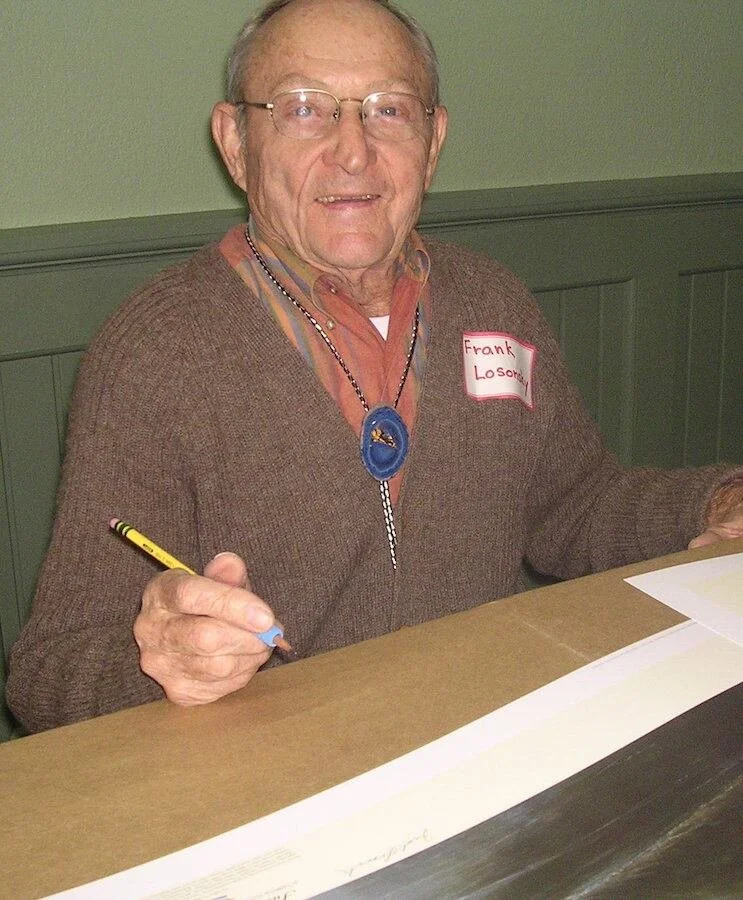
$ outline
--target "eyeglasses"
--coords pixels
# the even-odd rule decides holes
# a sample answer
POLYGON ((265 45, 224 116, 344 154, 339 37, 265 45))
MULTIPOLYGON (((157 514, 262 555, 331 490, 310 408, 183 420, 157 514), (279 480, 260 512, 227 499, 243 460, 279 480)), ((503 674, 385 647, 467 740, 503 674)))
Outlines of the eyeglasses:
POLYGON ((339 99, 327 91, 311 89, 297 89, 279 93, 269 102, 244 101, 234 105, 241 107, 254 107, 268 110, 279 134, 296 139, 320 139, 328 136, 340 120, 342 102, 360 103, 360 117, 368 135, 379 140, 394 141, 409 140, 422 132, 427 121, 436 109, 427 107, 422 99, 412 94, 396 92, 374 92, 362 100, 354 98, 339 99))

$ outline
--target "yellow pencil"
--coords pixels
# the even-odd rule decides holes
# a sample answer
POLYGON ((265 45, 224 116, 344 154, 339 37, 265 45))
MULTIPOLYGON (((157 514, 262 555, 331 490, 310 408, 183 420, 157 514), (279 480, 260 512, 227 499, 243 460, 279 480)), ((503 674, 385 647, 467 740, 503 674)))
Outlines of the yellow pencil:
POLYGON ((121 536, 125 538, 169 569, 181 569, 190 574, 197 574, 196 572, 170 554, 132 526, 114 517, 109 523, 111 529, 121 536))
MULTIPOLYGON (((169 569, 179 569, 193 575, 197 573, 155 543, 145 535, 132 526, 115 517, 108 522, 111 529, 169 569)), ((291 646, 283 637, 284 631, 279 625, 275 625, 266 631, 256 635, 263 643, 272 648, 278 648, 286 654, 293 657, 296 655, 291 646)))

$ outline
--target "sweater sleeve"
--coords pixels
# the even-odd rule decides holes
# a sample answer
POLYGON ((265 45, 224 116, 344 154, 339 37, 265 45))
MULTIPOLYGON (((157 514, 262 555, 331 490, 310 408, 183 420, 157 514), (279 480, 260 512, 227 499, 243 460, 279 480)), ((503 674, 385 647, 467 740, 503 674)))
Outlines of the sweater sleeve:
POLYGON ((91 347, 81 365, 71 405, 64 464, 51 540, 40 575, 29 620, 10 653, 6 701, 18 720, 28 731, 37 731, 161 698, 161 687, 142 672, 132 629, 146 583, 161 568, 109 530, 108 523, 113 516, 131 522, 192 565, 199 566, 193 495, 184 472, 181 398, 184 391, 179 372, 179 353, 171 336, 156 324, 163 310, 151 295, 119 312, 91 347))
POLYGON ((528 514, 529 534, 525 557, 536 570, 559 578, 571 578, 685 549, 690 541, 704 530, 706 513, 715 490, 743 470, 726 464, 682 469, 626 468, 605 447, 598 428, 588 414, 551 337, 546 337, 545 366, 541 374, 541 396, 550 405, 543 441, 529 492, 528 514))

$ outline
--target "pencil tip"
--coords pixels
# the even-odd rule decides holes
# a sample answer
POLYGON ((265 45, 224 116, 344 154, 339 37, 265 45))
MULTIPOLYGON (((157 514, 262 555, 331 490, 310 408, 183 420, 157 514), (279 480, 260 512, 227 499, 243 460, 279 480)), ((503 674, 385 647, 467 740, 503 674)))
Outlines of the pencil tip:
POLYGON ((285 658, 292 660, 298 659, 298 654, 286 640, 282 637, 277 637, 275 640, 275 646, 285 658))

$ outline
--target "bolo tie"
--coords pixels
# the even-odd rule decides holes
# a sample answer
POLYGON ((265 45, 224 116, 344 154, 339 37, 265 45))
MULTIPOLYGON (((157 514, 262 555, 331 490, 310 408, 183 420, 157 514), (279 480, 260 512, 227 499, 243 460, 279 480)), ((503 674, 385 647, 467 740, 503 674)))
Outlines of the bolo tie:
POLYGON ((307 319, 330 351, 351 385, 365 412, 360 435, 360 455, 365 469, 379 483, 386 532, 393 570, 397 568, 396 550, 397 540, 393 511, 388 482, 402 467, 408 452, 409 440, 407 428, 397 408, 411 366, 419 329, 420 309, 416 307, 410 343, 403 372, 392 405, 380 404, 371 407, 359 385, 342 356, 318 320, 279 282, 254 244, 246 228, 245 235, 249 246, 259 264, 271 282, 307 319))

